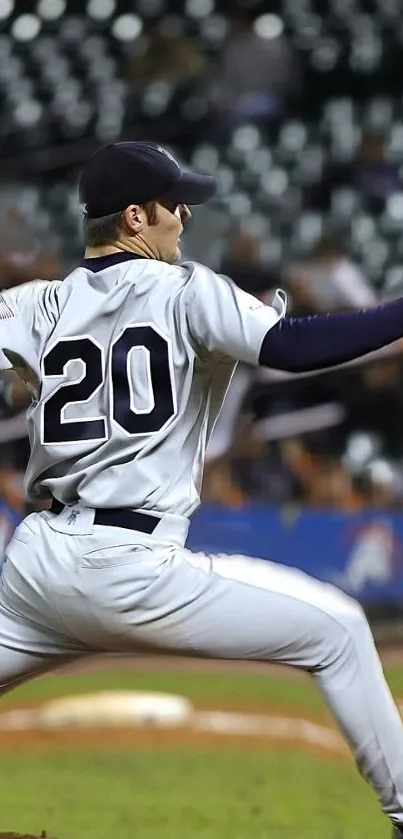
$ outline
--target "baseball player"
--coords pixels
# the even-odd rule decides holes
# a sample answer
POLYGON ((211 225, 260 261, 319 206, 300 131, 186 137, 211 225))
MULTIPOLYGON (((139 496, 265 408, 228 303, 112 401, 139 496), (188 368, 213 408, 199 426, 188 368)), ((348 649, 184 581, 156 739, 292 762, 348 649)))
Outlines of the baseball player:
POLYGON ((64 281, 37 281, 5 292, 0 301, 0 368, 17 370, 32 395, 27 414, 32 452, 25 479, 31 499, 52 499, 51 509, 29 515, 17 529, 7 551, 0 581, 0 693, 56 665, 99 652, 152 652, 280 662, 302 668, 312 675, 353 751, 360 771, 373 787, 398 836, 403 835, 403 726, 387 685, 365 615, 357 603, 333 587, 313 580, 300 572, 264 561, 194 555, 184 548, 190 516, 198 505, 205 449, 237 361, 300 372, 345 362, 403 337, 403 299, 364 311, 296 319, 286 318, 286 296, 279 289, 268 306, 238 289, 231 281, 194 262, 180 263, 180 235, 191 214, 187 206, 207 201, 217 189, 215 178, 187 172, 167 151, 152 143, 128 142, 103 147, 86 163, 79 183, 84 210, 85 259, 64 281))

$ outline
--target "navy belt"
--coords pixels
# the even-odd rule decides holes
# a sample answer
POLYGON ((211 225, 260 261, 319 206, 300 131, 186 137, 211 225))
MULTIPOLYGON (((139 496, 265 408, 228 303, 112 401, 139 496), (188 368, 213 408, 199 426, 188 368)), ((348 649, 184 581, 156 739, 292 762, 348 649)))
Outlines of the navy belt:
MULTIPOLYGON (((100 508, 94 510, 94 524, 99 525, 117 527, 128 529, 135 530, 149 534, 153 533, 161 519, 153 515, 149 515, 136 511, 125 508, 100 508)), ((52 513, 59 514, 66 508, 58 499, 53 499, 50 509, 52 513)))

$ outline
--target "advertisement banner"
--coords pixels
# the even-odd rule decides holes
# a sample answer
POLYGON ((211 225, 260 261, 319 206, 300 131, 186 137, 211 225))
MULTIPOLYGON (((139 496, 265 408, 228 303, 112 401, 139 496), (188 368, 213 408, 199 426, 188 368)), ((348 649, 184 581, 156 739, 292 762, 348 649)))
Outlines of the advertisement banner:
POLYGON ((267 559, 298 568, 319 579, 333 583, 363 602, 377 600, 403 600, 403 515, 387 511, 375 510, 349 514, 314 509, 288 510, 256 505, 237 510, 204 506, 193 516, 187 545, 190 549, 210 553, 241 554, 267 559))

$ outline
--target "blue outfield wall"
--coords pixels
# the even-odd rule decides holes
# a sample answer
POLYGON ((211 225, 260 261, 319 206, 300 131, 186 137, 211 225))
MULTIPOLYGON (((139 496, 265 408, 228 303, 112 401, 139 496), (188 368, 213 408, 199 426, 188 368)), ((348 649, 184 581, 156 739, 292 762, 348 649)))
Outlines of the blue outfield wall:
POLYGON ((257 557, 297 567, 319 579, 334 583, 363 602, 390 600, 403 600, 403 515, 380 510, 349 514, 313 509, 293 511, 267 506, 251 506, 238 510, 203 505, 193 517, 187 545, 193 550, 211 553, 240 554, 257 557))

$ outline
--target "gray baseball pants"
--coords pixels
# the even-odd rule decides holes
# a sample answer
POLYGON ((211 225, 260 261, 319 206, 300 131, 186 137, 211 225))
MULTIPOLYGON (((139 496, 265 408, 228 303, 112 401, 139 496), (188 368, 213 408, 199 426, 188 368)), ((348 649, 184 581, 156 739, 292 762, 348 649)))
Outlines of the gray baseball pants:
POLYGON ((312 675, 353 752, 360 771, 374 789, 386 814, 403 826, 403 725, 385 679, 368 624, 360 605, 333 587, 319 582, 298 571, 268 562, 237 557, 196 555, 183 548, 189 523, 180 516, 164 515, 152 536, 126 529, 93 525, 94 511, 82 507, 74 522, 66 509, 59 515, 49 512, 33 513, 19 526, 9 546, 0 581, 0 695, 32 676, 95 652, 153 652, 230 659, 280 662, 306 670, 312 675))

